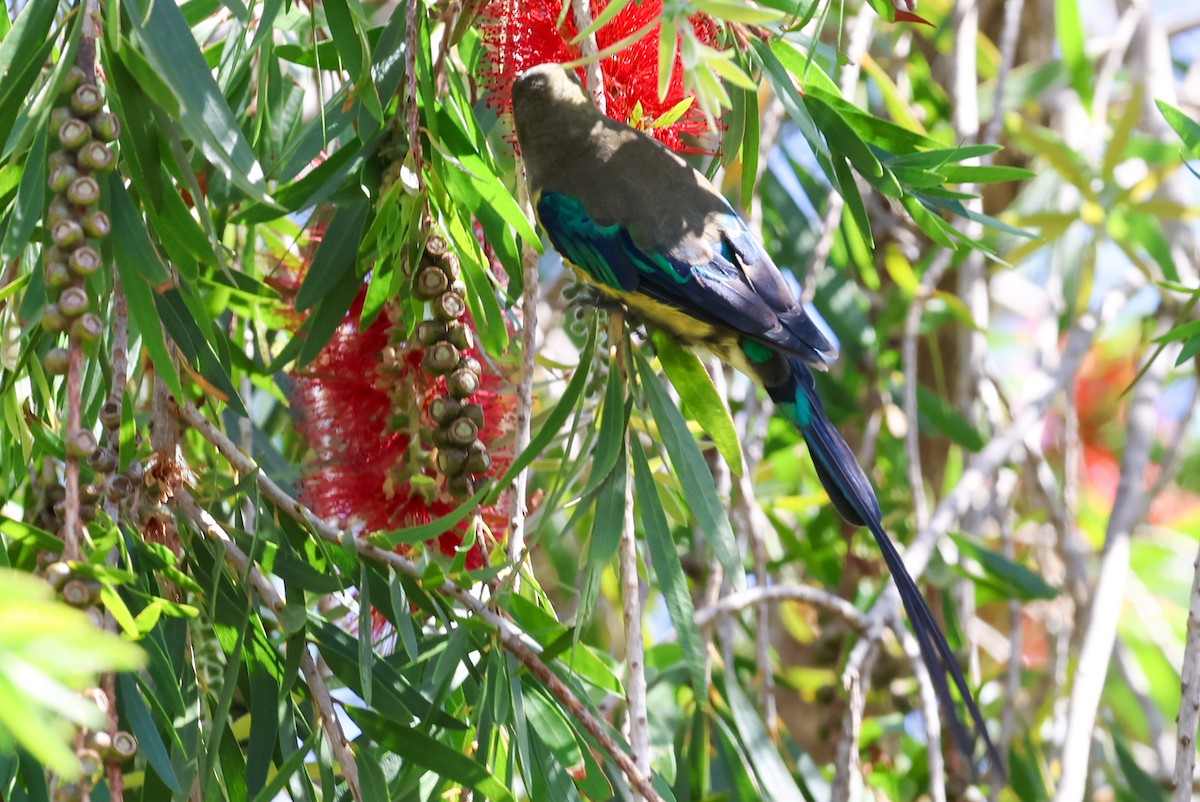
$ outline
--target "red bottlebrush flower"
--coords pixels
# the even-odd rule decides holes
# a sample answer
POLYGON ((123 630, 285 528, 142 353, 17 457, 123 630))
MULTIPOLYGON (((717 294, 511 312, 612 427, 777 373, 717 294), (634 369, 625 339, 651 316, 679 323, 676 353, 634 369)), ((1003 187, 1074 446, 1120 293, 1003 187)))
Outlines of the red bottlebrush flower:
MULTIPOLYGON (((483 14, 482 33, 487 46, 480 77, 489 94, 488 104, 504 113, 511 112, 511 88, 518 74, 541 63, 571 61, 581 56, 578 46, 570 44, 578 31, 569 12, 559 28, 558 21, 563 7, 562 0, 489 0, 483 14)), ((688 97, 683 86, 683 67, 677 56, 665 99, 658 96, 659 25, 655 25, 626 48, 600 61, 608 115, 622 122, 630 123, 639 104, 642 120, 650 124, 688 97)), ((645 27, 662 13, 662 0, 645 0, 629 4, 595 34, 601 51, 645 27)), ((685 143, 683 136, 699 137, 708 130, 703 116, 693 107, 672 125, 651 128, 648 132, 675 150, 697 150, 685 143)), ((701 43, 714 45, 719 28, 708 16, 698 14, 689 19, 701 43)), ((590 0, 593 17, 598 16, 608 4, 608 0, 590 0)))
MULTIPOLYGON (((428 411, 433 400, 447 394, 445 377, 432 377, 421 367, 425 349, 417 340, 405 341, 399 304, 388 304, 378 318, 364 330, 358 327, 366 291, 362 292, 331 339, 311 364, 294 374, 293 404, 297 425, 315 453, 302 481, 301 499, 321 518, 334 518, 358 534, 422 525, 453 511, 462 501, 448 493, 445 478, 433 467, 432 448, 421 439, 436 427, 428 411)), ((468 399, 484 408, 484 421, 478 437, 487 446, 492 466, 485 476, 500 476, 513 461, 510 433, 515 429, 515 403, 508 380, 491 367, 477 345, 461 352, 478 360, 482 366, 481 389, 468 399)), ((484 527, 466 557, 466 568, 473 571, 486 565, 485 549, 505 536, 509 519, 508 501, 478 510, 484 527)), ((436 538, 437 548, 452 557, 468 532, 469 520, 436 538)), ((473 329, 469 315, 462 322, 473 329)))

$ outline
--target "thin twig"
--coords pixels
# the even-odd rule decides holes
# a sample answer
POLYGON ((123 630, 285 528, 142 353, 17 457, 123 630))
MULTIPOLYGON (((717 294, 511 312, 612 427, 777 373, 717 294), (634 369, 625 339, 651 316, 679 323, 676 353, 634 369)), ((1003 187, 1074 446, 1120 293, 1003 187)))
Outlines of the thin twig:
MULTIPOLYGON (((528 242, 522 245, 523 287, 521 306, 521 337, 520 376, 517 389, 517 410, 514 453, 521 454, 527 449, 531 439, 534 376, 536 365, 538 322, 538 303, 540 291, 539 260, 538 254, 528 242)), ((527 496, 529 471, 527 466, 515 477, 511 491, 512 504, 507 551, 512 570, 513 589, 519 591, 521 570, 525 556, 527 533, 528 500, 527 496)), ((526 181, 518 181, 518 197, 528 219, 533 217, 526 181)))
POLYGON ((1125 444, 1117 493, 1107 527, 1104 550, 1070 698, 1062 759, 1062 773, 1054 802, 1081 802, 1085 792, 1096 716, 1114 644, 1129 573, 1132 531, 1145 513, 1143 482, 1157 426, 1156 402, 1166 373, 1168 360, 1160 357, 1151 365, 1135 389, 1129 410, 1125 444))
MULTIPOLYGON (((423 587, 453 599, 494 630, 502 645, 520 661, 583 726, 647 802, 662 802, 649 777, 640 771, 609 731, 538 656, 530 645, 536 642, 478 598, 446 579, 439 585, 427 583, 423 587)), ((175 414, 215 447, 239 473, 254 476, 264 496, 284 513, 306 526, 321 539, 340 546, 347 540, 362 558, 387 565, 398 571, 423 581, 427 579, 419 566, 404 556, 381 548, 327 523, 281 488, 193 405, 175 406, 175 414)))
POLYGON ((406 15, 405 48, 406 70, 406 95, 405 99, 406 123, 410 151, 413 156, 413 166, 418 188, 418 194, 424 195, 423 161, 418 100, 418 79, 416 67, 416 54, 420 39, 418 28, 418 12, 424 6, 420 0, 408 0, 405 11, 406 15))
POLYGON ((846 600, 822 590, 806 585, 793 584, 758 586, 722 597, 717 601, 696 610, 696 622, 699 627, 707 627, 719 616, 735 614, 750 607, 768 604, 775 604, 785 601, 798 601, 833 612, 858 631, 865 631, 869 624, 867 616, 846 600))
POLYGON ((908 476, 912 493, 915 521, 918 529, 927 524, 929 512, 924 490, 925 485, 919 446, 920 430, 918 423, 918 344, 922 317, 926 302, 938 285, 951 263, 951 251, 941 251, 924 274, 906 316, 902 345, 902 359, 904 374, 904 409, 907 426, 905 437, 908 476))
POLYGON ((1195 742, 1200 719, 1200 550, 1193 563, 1194 573, 1187 624, 1185 653, 1182 667, 1181 698, 1177 723, 1177 739, 1173 784, 1172 802, 1189 802, 1193 797, 1193 775, 1195 767, 1195 742))
MULTIPOLYGON (((331 750, 341 769, 353 798, 359 802, 363 802, 358 769, 354 756, 335 709, 325 677, 329 671, 319 656, 315 656, 305 644, 301 644, 300 668, 320 717, 320 724, 325 731, 331 750)), ((221 542, 225 557, 236 576, 245 580, 276 615, 281 617, 286 603, 273 584, 239 547, 211 514, 199 507, 187 489, 182 487, 175 490, 174 501, 204 535, 221 542)))
POLYGON ((899 640, 917 681, 926 736, 926 747, 929 776, 929 798, 934 802, 946 802, 945 773, 945 761, 942 751, 942 731, 938 700, 932 679, 922 656, 919 643, 898 617, 893 623, 893 629, 899 640))
POLYGON ((831 795, 832 802, 845 802, 862 797, 862 780, 859 769, 859 751, 858 747, 865 704, 870 688, 870 676, 878 655, 878 633, 869 632, 855 646, 842 677, 847 694, 847 704, 835 752, 835 773, 831 795))
MULTIPOLYGON (((603 113, 607 113, 607 108, 604 83, 600 60, 595 58, 599 52, 596 36, 592 32, 580 44, 580 51, 583 58, 589 60, 585 68, 588 87, 598 108, 603 113)), ((593 21, 589 4, 586 0, 571 0, 571 6, 577 29, 583 31, 590 27, 593 21)))
MULTIPOLYGON (((625 640, 626 685, 625 692, 630 747, 637 768, 646 775, 650 774, 649 720, 647 702, 648 693, 645 671, 645 646, 642 628, 643 610, 634 517, 633 482, 628 474, 630 454, 630 429, 626 425, 624 435, 624 453, 626 477, 621 537, 619 542, 618 557, 625 640)), ((611 310, 608 317, 608 343, 615 367, 625 379, 625 386, 629 387, 626 322, 622 310, 611 310)), ((635 793, 633 802, 641 802, 635 793)))

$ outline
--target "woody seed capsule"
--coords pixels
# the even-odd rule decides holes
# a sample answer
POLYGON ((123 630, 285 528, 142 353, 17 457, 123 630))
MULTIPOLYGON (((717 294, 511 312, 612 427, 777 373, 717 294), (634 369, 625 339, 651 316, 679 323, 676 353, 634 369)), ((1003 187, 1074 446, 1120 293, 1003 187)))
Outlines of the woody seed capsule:
POLYGON ((51 227, 59 221, 65 219, 71 219, 75 217, 75 211, 68 202, 66 198, 61 195, 56 195, 52 199, 47 211, 47 221, 50 223, 51 227))
POLYGON ((98 446, 96 438, 89 429, 76 429, 67 436, 65 443, 67 455, 85 459, 95 452, 98 446))
POLYGON ((493 463, 489 453, 484 445, 477 440, 468 453, 468 457, 465 465, 466 469, 469 473, 478 474, 485 473, 491 470, 493 463))
POLYGON ((101 493, 101 489, 96 483, 88 483, 80 486, 80 499, 85 503, 94 503, 99 500, 101 493))
POLYGON ((448 448, 439 448, 435 459, 439 471, 446 476, 455 476, 461 473, 467 457, 466 451, 460 449, 448 448))
POLYGON ((447 483, 447 488, 452 495, 458 498, 467 498, 475 492, 475 483, 470 474, 462 474, 450 477, 447 483))
POLYGON ((61 262, 53 262, 46 265, 45 275, 47 287, 51 289, 62 289, 70 285, 73 280, 73 274, 67 265, 61 262))
POLYGON ((95 204, 100 198, 100 188, 98 182, 90 175, 80 175, 72 181, 67 190, 67 198, 74 204, 81 206, 89 206, 95 204))
POLYGON ((466 312, 467 308, 465 301, 461 295, 452 291, 447 291, 438 296, 432 303, 434 316, 443 321, 449 321, 458 319, 466 312))
POLYGON ((96 340, 104 333, 104 323, 98 315, 89 312, 82 315, 75 320, 70 329, 71 336, 85 342, 90 342, 96 340))
POLYGON ((41 323, 44 330, 53 333, 59 333, 67 330, 70 324, 70 320, 62 311, 58 303, 52 303, 47 305, 43 311, 41 323))
POLYGON ((101 447, 88 458, 88 465, 95 471, 99 473, 112 473, 118 466, 118 455, 114 449, 107 447, 101 447))
POLYGON ((105 428, 112 430, 120 427, 121 421, 121 406, 117 401, 109 400, 104 403, 101 407, 98 414, 99 420, 105 428))
POLYGON ((60 593, 63 601, 71 606, 79 608, 86 607, 89 603, 89 591, 85 582, 81 579, 71 579, 62 586, 60 593))
POLYGON ((446 324, 439 321, 425 320, 418 323, 415 332, 416 337, 424 346, 430 346, 445 337, 447 329, 446 324))
POLYGON ((60 164, 53 167, 52 166, 48 181, 48 185, 51 190, 58 193, 65 193, 71 182, 77 177, 78 173, 74 165, 68 164, 60 164))
POLYGON ((65 76, 60 91, 62 95, 66 96, 71 94, 77 90, 86 80, 87 76, 83 69, 77 65, 75 65, 69 68, 65 76))
POLYGON ((480 388, 480 375, 468 368, 459 368, 452 373, 447 380, 447 387, 450 393, 457 398, 463 399, 475 394, 480 388))
POLYGON ((132 481, 123 474, 116 474, 109 477, 106 481, 105 488, 107 497, 118 502, 130 496, 134 488, 132 481))
POLYGON ((106 755, 109 759, 120 762, 126 762, 131 759, 137 754, 138 748, 138 742, 135 736, 126 731, 119 731, 113 734, 111 750, 110 754, 106 755))
POLYGON ((84 234, 82 227, 76 220, 69 218, 64 218, 55 223, 51 230, 51 239, 57 247, 67 249, 72 247, 83 240, 84 234))
POLYGON ((102 238, 108 236, 111 231, 111 221, 107 214, 100 210, 92 210, 83 221, 83 227, 86 234, 91 237, 96 238, 102 238))
POLYGON ((102 265, 100 254, 92 247, 84 245, 77 248, 71 253, 68 262, 71 271, 81 276, 87 276, 96 272, 102 265))
POLYGON ((447 396, 437 396, 431 403, 429 408, 431 416, 436 423, 441 424, 446 424, 458 417, 460 410, 460 403, 454 398, 447 396))
POLYGON ((444 375, 454 369, 459 363, 459 352, 452 344, 442 341, 436 343, 427 350, 422 361, 422 366, 429 375, 434 376, 444 375))
POLYGON ((105 111, 101 111, 93 115, 89 121, 93 132, 98 139, 107 142, 115 141, 119 137, 120 131, 120 126, 119 121, 116 115, 105 111))
POLYGON ((49 129, 57 132, 66 121, 73 118, 73 114, 69 108, 62 106, 57 106, 52 109, 49 119, 49 129))
POLYGON ((475 423, 477 427, 482 428, 484 424, 484 411, 482 406, 476 403, 464 404, 461 410, 461 415, 468 418, 475 423))
POLYGON ((86 291, 81 287, 69 287, 63 290, 59 300, 59 306, 63 314, 69 317, 76 317, 82 314, 88 309, 90 302, 86 291))
POLYGON ((64 375, 68 372, 69 366, 69 355, 66 348, 56 347, 47 352, 43 359, 43 366, 47 373, 51 375, 64 375))
POLYGON ((57 137, 64 148, 73 150, 79 148, 91 138, 91 130, 87 123, 82 120, 73 117, 62 122, 57 131, 57 137))
POLYGON ((447 339, 453 344, 461 350, 468 350, 474 346, 473 336, 470 328, 465 325, 460 321, 454 321, 447 326, 447 339))
POLYGON ((448 277, 440 268, 429 266, 422 269, 418 274, 414 284, 414 293, 417 298, 424 301, 432 300, 447 289, 449 285, 448 277))
POLYGON ((468 418, 464 417, 460 417, 455 420, 449 425, 448 430, 449 439, 455 444, 463 447, 468 446, 476 441, 478 437, 478 428, 474 422, 468 418))
POLYGON ((78 161, 79 167, 98 173, 109 172, 115 165, 115 157, 108 145, 96 140, 90 140, 79 150, 78 161))
POLYGON ((83 116, 89 116, 99 111, 103 105, 104 99, 102 91, 97 84, 84 84, 77 87, 71 97, 71 107, 77 113, 83 116))

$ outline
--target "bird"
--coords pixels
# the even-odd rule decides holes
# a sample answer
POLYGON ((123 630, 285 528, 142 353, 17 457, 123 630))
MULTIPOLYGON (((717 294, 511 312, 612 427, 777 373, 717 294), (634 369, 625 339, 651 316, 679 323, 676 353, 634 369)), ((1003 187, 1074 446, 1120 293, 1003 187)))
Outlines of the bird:
POLYGON ((956 744, 974 767, 974 741, 960 717, 949 686, 952 681, 969 713, 975 734, 983 739, 990 764, 1003 771, 981 713, 945 637, 883 525, 881 508, 871 483, 843 437, 828 418, 816 391, 813 370, 825 370, 837 352, 796 298, 787 281, 746 224, 715 186, 677 154, 654 138, 602 113, 572 70, 548 62, 523 71, 514 82, 511 95, 515 133, 537 219, 557 251, 585 283, 682 344, 704 348, 759 382, 782 415, 796 426, 806 442, 819 479, 835 508, 848 523, 870 530, 895 583, 941 705, 953 726, 956 744))

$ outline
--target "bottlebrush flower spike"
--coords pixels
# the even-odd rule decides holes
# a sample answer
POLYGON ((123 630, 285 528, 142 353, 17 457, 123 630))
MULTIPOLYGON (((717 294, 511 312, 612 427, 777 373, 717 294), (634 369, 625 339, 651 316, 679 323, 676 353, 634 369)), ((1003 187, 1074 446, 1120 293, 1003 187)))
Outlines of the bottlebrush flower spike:
MULTIPOLYGON (((577 34, 572 15, 568 12, 561 28, 557 25, 563 6, 562 0, 489 0, 482 14, 481 28, 486 47, 480 79, 489 93, 488 104, 502 113, 511 112, 511 88, 516 78, 523 70, 548 62, 566 62, 580 57, 578 46, 570 44, 577 34)), ((628 47, 600 61, 608 115, 622 122, 636 124, 635 116, 652 123, 690 96, 684 90, 682 64, 677 56, 666 97, 658 98, 659 25, 655 25, 628 47)), ((597 44, 601 51, 641 29, 662 15, 662 0, 630 1, 613 19, 596 33, 597 44)), ((698 109, 692 108, 671 125, 650 128, 648 132, 674 150, 698 150, 685 142, 684 136, 699 137, 707 132, 707 124, 698 109)), ((689 18, 698 39, 706 45, 715 45, 719 27, 707 16, 700 13, 689 18)), ((608 0, 590 0, 593 19, 608 6, 608 0)))
MULTIPOLYGON (((309 366, 294 374, 293 404, 297 425, 315 454, 304 473, 300 498, 320 517, 334 519, 359 534, 421 525, 451 512, 462 502, 447 491, 445 479, 433 467, 430 447, 420 436, 435 428, 428 409, 433 399, 446 395, 446 378, 431 378, 422 368, 425 347, 415 340, 405 341, 399 303, 391 303, 367 329, 358 329, 365 291, 356 301, 329 342, 309 366)), ((469 399, 483 407, 485 419, 478 438, 489 448, 492 464, 485 476, 500 476, 513 460, 511 434, 515 427, 514 397, 507 379, 497 374, 477 346, 463 351, 481 363, 481 389, 469 399)), ((509 519, 508 501, 478 510, 484 528, 466 556, 466 568, 473 571, 486 565, 486 548, 505 537, 509 519)), ((436 538, 437 548, 452 557, 463 542, 470 520, 436 538)))

